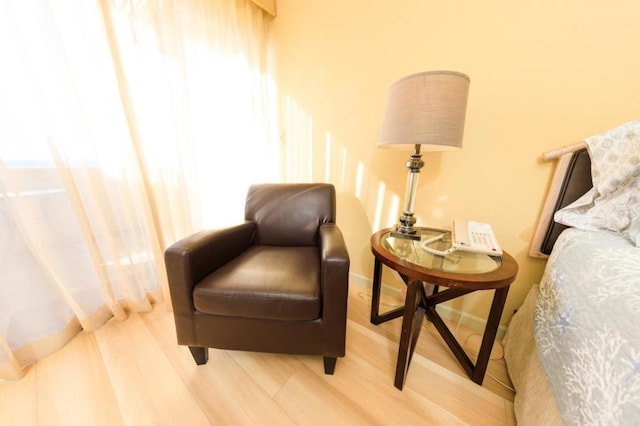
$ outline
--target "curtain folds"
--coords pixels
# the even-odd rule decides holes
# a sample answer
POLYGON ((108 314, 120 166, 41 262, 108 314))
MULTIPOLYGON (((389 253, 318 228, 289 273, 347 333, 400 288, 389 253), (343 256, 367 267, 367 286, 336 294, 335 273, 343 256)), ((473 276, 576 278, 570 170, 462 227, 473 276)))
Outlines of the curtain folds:
POLYGON ((15 380, 25 375, 24 367, 59 348, 82 330, 93 331, 110 319, 124 320, 131 311, 149 311, 157 302, 168 301, 163 250, 174 241, 200 229, 219 226, 242 219, 245 191, 252 182, 280 180, 279 149, 275 124, 274 86, 266 71, 267 32, 270 16, 250 0, 1 0, 0 5, 0 54, 3 58, 0 79, 0 379, 15 380))

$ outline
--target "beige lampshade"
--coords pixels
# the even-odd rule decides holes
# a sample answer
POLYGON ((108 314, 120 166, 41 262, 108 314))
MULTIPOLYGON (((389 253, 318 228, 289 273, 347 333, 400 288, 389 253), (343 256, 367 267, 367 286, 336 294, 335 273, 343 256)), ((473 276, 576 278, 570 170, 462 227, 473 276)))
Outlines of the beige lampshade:
POLYGON ((378 144, 384 147, 408 150, 412 150, 416 144, 420 144, 424 150, 438 151, 458 148, 462 147, 468 92, 470 81, 469 77, 462 73, 451 71, 430 71, 410 75, 397 81, 391 86, 378 144))

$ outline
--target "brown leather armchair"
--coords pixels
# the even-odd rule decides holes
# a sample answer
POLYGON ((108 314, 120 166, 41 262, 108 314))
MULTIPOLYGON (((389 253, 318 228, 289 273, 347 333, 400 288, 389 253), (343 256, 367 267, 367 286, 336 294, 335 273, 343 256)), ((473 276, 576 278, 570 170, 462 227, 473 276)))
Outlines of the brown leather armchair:
POLYGON ((329 184, 263 184, 250 187, 246 201, 244 223, 224 229, 200 232, 177 242, 166 250, 165 258, 178 342, 188 346, 197 365, 205 364, 208 359, 208 348, 281 353, 323 355, 325 374, 333 374, 337 358, 345 355, 349 257, 341 232, 335 223, 335 188, 329 184))

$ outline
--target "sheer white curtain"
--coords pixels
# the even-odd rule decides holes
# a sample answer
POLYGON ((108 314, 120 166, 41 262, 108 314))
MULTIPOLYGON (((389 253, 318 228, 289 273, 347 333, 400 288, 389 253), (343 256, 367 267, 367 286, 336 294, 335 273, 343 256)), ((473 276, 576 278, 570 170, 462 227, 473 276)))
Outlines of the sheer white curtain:
POLYGON ((0 0, 0 182, 0 379, 18 379, 24 374, 23 367, 60 347, 80 331, 96 329, 113 316, 125 320, 128 311, 145 311, 168 296, 162 256, 165 248, 175 240, 197 230, 240 220, 247 186, 254 182, 279 180, 277 131, 274 127, 273 87, 265 71, 268 15, 248 0, 0 0))

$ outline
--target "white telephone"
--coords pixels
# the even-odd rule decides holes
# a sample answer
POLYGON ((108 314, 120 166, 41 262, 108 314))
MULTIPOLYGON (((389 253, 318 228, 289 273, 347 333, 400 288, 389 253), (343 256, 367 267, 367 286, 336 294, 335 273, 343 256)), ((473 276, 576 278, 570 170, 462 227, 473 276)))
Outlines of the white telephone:
POLYGON ((501 256, 503 253, 490 224, 480 222, 455 219, 452 234, 452 247, 446 250, 441 251, 430 248, 428 245, 434 242, 442 239, 445 235, 441 235, 422 241, 421 244, 422 248, 426 251, 433 254, 444 256, 459 250, 464 251, 484 254, 492 256, 501 256))

